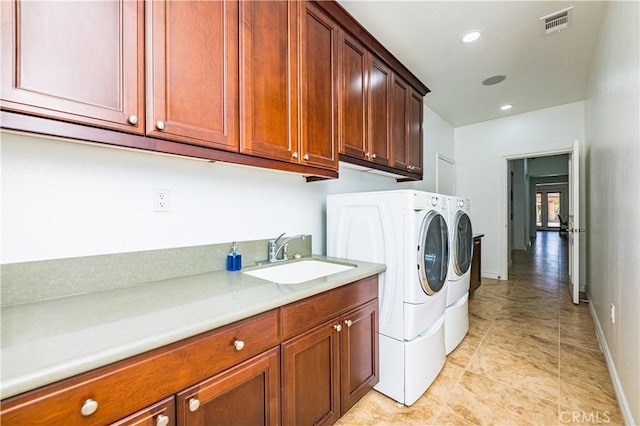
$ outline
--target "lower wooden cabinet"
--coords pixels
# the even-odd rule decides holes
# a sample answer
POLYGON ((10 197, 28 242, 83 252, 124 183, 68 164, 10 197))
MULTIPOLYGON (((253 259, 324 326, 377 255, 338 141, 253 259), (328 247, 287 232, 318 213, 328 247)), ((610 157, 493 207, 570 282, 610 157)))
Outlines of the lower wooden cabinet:
POLYGON ((282 344, 283 364, 283 425, 329 425, 333 423, 370 390, 378 381, 378 336, 377 323, 378 301, 376 299, 364 305, 333 318, 309 331, 282 344))
POLYGON ((469 295, 472 296, 475 290, 481 286, 481 240, 484 235, 474 236, 473 243, 473 251, 471 268, 470 275, 470 284, 469 295))
POLYGON ((377 276, 372 276, 181 341, 3 400, 0 406, 0 425, 100 425, 135 426, 286 425, 299 426, 332 424, 378 382, 377 276))
POLYGON ((177 424, 186 426, 241 425, 279 425, 280 392, 279 367, 280 363, 279 348, 275 348, 193 386, 177 394, 177 424))
POLYGON ((341 316, 342 329, 341 334, 341 415, 343 415, 377 383, 379 379, 378 344, 378 300, 376 299, 364 305, 341 316))

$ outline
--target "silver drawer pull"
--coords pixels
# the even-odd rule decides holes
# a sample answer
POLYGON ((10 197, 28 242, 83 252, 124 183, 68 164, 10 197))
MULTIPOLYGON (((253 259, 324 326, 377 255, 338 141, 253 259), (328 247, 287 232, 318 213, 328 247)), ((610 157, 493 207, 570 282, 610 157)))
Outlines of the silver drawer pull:
POLYGON ((336 324, 333 326, 336 331, 339 332, 341 331, 342 327, 340 324, 336 324))
POLYGON ((81 408, 81 412, 82 416, 89 416, 96 412, 98 408, 98 402, 94 400, 90 399, 87 399, 81 408))
POLYGON ((353 321, 351 320, 346 320, 344 321, 347 326, 347 327, 351 327, 353 323, 353 321))
POLYGON ((130 115, 128 118, 128 120, 129 124, 134 125, 134 126, 138 124, 138 117, 135 115, 130 115))

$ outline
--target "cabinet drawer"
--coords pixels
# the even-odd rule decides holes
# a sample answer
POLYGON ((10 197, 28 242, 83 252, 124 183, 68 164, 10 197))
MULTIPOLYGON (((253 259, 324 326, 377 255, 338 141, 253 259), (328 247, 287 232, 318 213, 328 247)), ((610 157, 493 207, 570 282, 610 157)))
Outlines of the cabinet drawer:
POLYGON ((282 338, 287 339, 349 309, 367 302, 377 297, 378 293, 378 282, 377 275, 335 289, 288 305, 281 308, 281 322, 282 338))
POLYGON ((179 393, 176 398, 177 410, 177 421, 179 425, 211 425, 214 418, 216 425, 279 425, 280 389, 280 353, 279 348, 275 348, 222 372, 179 393))
POLYGON ((111 424, 110 426, 155 426, 160 425, 175 426, 175 401, 173 396, 168 398, 129 416, 126 418, 111 424))
POLYGON ((157 349, 3 401, 0 414, 0 423, 4 425, 33 425, 46 424, 67 426, 105 424, 119 420, 233 365, 252 357, 278 344, 278 309, 157 349), (97 402, 98 406, 94 413, 87 416, 81 415, 81 407, 90 399, 97 402), (243 347, 233 345, 238 341, 243 341, 243 347))

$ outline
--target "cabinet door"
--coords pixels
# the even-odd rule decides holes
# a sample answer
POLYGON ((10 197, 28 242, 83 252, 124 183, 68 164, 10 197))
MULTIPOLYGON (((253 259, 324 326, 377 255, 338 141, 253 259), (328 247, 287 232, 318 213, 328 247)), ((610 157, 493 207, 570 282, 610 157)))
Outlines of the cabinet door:
POLYGON ((343 415, 379 381, 378 342, 378 299, 372 301, 341 316, 342 329, 341 338, 341 412, 343 415))
POLYGON ((409 121, 408 128, 409 133, 408 138, 408 166, 411 171, 422 175, 423 171, 423 98, 419 93, 414 90, 410 90, 408 102, 409 111, 408 116, 409 121))
POLYGON ((409 132, 408 127, 409 123, 408 94, 410 90, 408 84, 398 76, 394 75, 392 81, 390 114, 391 118, 390 126, 391 138, 391 144, 393 155, 393 167, 404 170, 408 169, 410 152, 409 142, 409 132))
POLYGON ((75 122, 139 133, 144 130, 143 107, 143 48, 143 2, 121 0, 90 2, 29 1, 1 1, 2 27, 2 79, 1 88, 2 108, 75 122))
POLYGON ((339 332, 340 326, 338 318, 334 318, 293 339, 287 341, 282 344, 283 370, 283 424, 292 426, 319 425, 326 425, 333 424, 340 416, 340 377, 339 332))
POLYGON ((391 71, 383 62, 374 57, 371 57, 369 84, 369 106, 368 111, 369 117, 368 138, 368 144, 370 152, 370 160, 380 164, 389 165, 389 157, 390 133, 389 129, 390 119, 390 111, 389 111, 391 84, 391 71))
POLYGON ((245 425, 249 426, 260 425, 278 425, 280 417, 279 348, 275 348, 223 372, 182 392, 177 394, 177 424, 183 426, 245 425))
POLYGON ((147 58, 149 93, 147 108, 147 132, 152 135, 229 150, 238 150, 238 3, 234 1, 154 1, 147 1, 147 13, 150 38, 147 58))
POLYGON ((171 397, 129 416, 126 418, 111 424, 111 426, 175 426, 175 403, 174 398, 172 395, 171 397))
POLYGON ((367 93, 368 77, 367 52, 361 44, 347 34, 341 32, 340 49, 341 55, 340 62, 340 89, 341 93, 340 112, 340 153, 357 158, 364 158, 367 151, 366 129, 367 123, 367 93))
POLYGON ((240 1, 240 45, 241 59, 240 76, 241 104, 240 108, 242 120, 240 140, 240 152, 274 159, 298 162, 298 136, 297 37, 297 10, 299 6, 297 2, 278 1, 240 1))
POLYGON ((337 138, 338 133, 337 98, 337 38, 338 28, 336 23, 311 2, 304 2, 301 6, 300 32, 301 56, 300 65, 301 87, 300 94, 301 98, 300 125, 302 163, 332 169, 338 169, 337 138))

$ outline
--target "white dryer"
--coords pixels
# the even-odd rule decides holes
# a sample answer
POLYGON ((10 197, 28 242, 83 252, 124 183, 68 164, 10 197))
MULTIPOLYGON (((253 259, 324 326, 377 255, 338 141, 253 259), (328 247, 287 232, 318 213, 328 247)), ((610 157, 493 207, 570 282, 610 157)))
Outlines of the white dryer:
POLYGON ((447 302, 445 314, 445 342, 446 354, 452 352, 464 338, 469 330, 468 309, 468 302, 470 278, 470 271, 473 249, 473 240, 472 225, 470 217, 470 204, 468 199, 455 196, 441 196, 446 197, 448 206, 448 227, 450 231, 450 242, 451 254, 449 260, 447 302))
POLYGON ((380 380, 375 389, 408 406, 414 403, 424 392, 438 375, 446 360, 443 325, 447 298, 447 274, 449 259, 449 237, 446 223, 447 207, 446 199, 435 194, 411 190, 332 195, 327 198, 327 255, 386 264, 387 268, 379 279, 379 340, 380 380))

